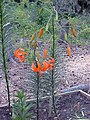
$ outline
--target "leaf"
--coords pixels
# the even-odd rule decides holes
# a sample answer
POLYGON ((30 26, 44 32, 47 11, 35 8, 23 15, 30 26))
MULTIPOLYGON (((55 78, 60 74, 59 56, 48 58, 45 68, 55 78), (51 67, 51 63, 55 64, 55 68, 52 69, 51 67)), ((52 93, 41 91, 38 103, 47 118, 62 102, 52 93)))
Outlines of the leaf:
POLYGON ((39 14, 42 14, 43 10, 43 9, 42 7, 39 11, 39 14))
POLYGON ((56 20, 58 20, 58 13, 56 9, 55 10, 55 6, 53 7, 56 14, 56 20))
POLYGON ((58 12, 56 10, 56 20, 58 20, 58 12))
POLYGON ((64 37, 67 42, 67 34, 65 32, 64 37))
POLYGON ((45 31, 48 31, 49 25, 47 22, 46 26, 45 31))
POLYGON ((40 55, 39 51, 36 51, 36 55, 38 62, 40 59, 40 55))

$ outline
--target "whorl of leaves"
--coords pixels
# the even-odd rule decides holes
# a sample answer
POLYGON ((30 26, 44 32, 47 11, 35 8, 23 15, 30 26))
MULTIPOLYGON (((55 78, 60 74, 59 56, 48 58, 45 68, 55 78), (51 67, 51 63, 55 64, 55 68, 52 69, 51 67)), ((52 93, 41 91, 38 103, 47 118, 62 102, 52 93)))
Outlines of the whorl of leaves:
POLYGON ((27 112, 31 109, 32 105, 33 104, 27 104, 26 101, 26 97, 24 93, 24 91, 17 91, 17 95, 16 96, 18 100, 16 102, 14 99, 13 103, 14 101, 13 108, 13 113, 12 120, 29 120, 27 119, 32 117, 32 113, 31 112, 27 112))
POLYGON ((10 35, 11 30, 9 29, 11 29, 10 22, 8 20, 9 18, 8 13, 8 9, 9 3, 3 0, 1 0, 0 3, 0 32, 1 30, 0 35, 0 49, 1 47, 0 52, 0 64, 3 71, 6 82, 7 90, 8 97, 8 101, 9 107, 8 105, 9 109, 9 113, 11 114, 10 102, 10 98, 9 83, 8 79, 7 64, 7 59, 9 54, 11 50, 11 46, 10 35))
POLYGON ((11 15, 10 10, 10 2, 3 0, 1 0, 0 3, 0 17, 1 15, 0 19, 1 17, 0 22, 0 32, 1 30, 0 35, 0 63, 3 63, 3 54, 6 60, 7 62, 7 60, 12 54, 12 43, 11 39, 12 31, 12 23, 11 25, 9 18, 10 20, 10 13, 11 15))

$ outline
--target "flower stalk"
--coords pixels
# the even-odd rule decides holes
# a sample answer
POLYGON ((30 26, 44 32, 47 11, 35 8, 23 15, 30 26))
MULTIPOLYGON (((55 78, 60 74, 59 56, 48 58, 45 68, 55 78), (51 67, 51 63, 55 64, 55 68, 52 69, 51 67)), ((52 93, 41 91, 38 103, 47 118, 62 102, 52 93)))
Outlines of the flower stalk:
MULTIPOLYGON (((52 103, 54 111, 55 117, 57 117, 56 109, 55 105, 55 101, 54 90, 54 67, 52 70, 51 83, 52 91, 51 89, 52 95, 52 103)), ((54 15, 52 15, 52 36, 53 34, 52 38, 53 36, 52 49, 52 56, 54 59, 55 55, 54 57, 55 53, 55 38, 54 25, 54 15)))
POLYGON ((8 102, 9 112, 11 116, 12 114, 10 104, 10 95, 9 84, 7 70, 7 65, 6 60, 5 47, 4 33, 3 24, 3 17, 2 4, 2 0, 0 2, 0 17, 1 15, 0 19, 1 18, 0 22, 1 26, 1 38, 2 52, 2 60, 4 72, 4 74, 6 82, 7 90, 8 98, 8 102))
POLYGON ((37 120, 39 120, 39 73, 37 71, 37 120))
MULTIPOLYGON (((37 103, 36 101, 37 107, 37 120, 39 120, 39 73, 38 71, 36 76, 37 80, 37 95, 36 93, 37 97, 37 101, 36 99, 37 103)), ((38 66, 36 58, 36 47, 34 47, 34 59, 37 69, 38 67, 38 66)))

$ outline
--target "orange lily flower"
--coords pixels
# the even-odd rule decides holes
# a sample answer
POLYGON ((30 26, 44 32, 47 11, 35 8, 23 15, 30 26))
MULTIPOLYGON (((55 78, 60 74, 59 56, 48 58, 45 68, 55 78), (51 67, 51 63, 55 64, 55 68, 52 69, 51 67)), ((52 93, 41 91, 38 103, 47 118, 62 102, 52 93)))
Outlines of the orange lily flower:
POLYGON ((33 62, 32 65, 32 70, 35 72, 39 72, 40 71, 39 68, 37 68, 34 64, 33 62))
MULTIPOLYGON (((39 74, 41 74, 46 71, 54 67, 55 60, 53 59, 55 58, 49 57, 50 59, 47 61, 44 60, 43 63, 43 64, 42 66, 38 60, 37 62, 37 66, 34 65, 34 63, 32 63, 32 70, 35 72, 39 72, 39 74)), ((46 49, 44 50, 43 59, 47 59, 46 58, 47 54, 48 54, 48 50, 46 49)))
POLYGON ((38 67, 35 66, 33 62, 32 65, 32 70, 35 72, 40 72, 42 69, 42 67, 39 61, 37 61, 37 65, 38 67))
POLYGON ((42 67, 39 61, 37 63, 39 71, 40 69, 41 71, 42 67))
POLYGON ((34 72, 38 72, 41 73, 46 71, 52 68, 53 66, 54 68, 54 58, 52 58, 52 60, 47 61, 43 61, 43 65, 42 67, 39 61, 37 63, 38 67, 35 66, 33 62, 32 64, 32 69, 34 72), (51 63, 50 64, 50 62, 51 62, 51 63))
POLYGON ((69 45, 66 46, 67 55, 70 57, 71 57, 71 49, 69 45))
POLYGON ((47 62, 54 63, 55 62, 54 58, 50 57, 50 60, 47 62))
POLYGON ((19 52, 20 54, 20 48, 18 49, 14 52, 14 55, 17 59, 18 57, 19 52))
POLYGON ((21 48, 17 49, 14 53, 14 56, 20 60, 20 62, 24 62, 27 54, 27 52, 25 52, 23 48, 21 48))
POLYGON ((43 66, 41 70, 42 70, 43 72, 48 70, 52 67, 51 66, 48 62, 49 61, 43 61, 43 66))

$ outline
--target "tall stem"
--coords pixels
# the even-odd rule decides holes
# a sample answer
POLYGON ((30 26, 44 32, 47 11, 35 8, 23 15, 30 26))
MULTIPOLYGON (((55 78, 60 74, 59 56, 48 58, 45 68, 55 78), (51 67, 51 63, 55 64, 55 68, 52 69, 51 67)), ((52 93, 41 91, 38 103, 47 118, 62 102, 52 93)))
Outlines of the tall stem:
POLYGON ((37 120, 39 120, 39 73, 37 73, 37 120))
POLYGON ((52 51, 52 56, 54 59, 54 55, 55 45, 55 41, 54 28, 54 16, 52 14, 52 32, 53 38, 52 51))
MULTIPOLYGON (((54 89, 54 67, 52 70, 52 82, 51 80, 52 84, 52 102, 55 115, 56 116, 57 116, 56 113, 55 102, 54 89)), ((55 49, 55 41, 54 28, 54 16, 52 14, 52 32, 53 38, 52 51, 52 56, 54 59, 55 49)))
POLYGON ((9 112, 11 113, 10 100, 10 95, 9 84, 7 72, 7 68, 6 65, 7 67, 6 63, 6 59, 5 55, 6 57, 5 50, 4 37, 3 23, 3 19, 2 10, 2 0, 0 3, 0 9, 1 21, 0 20, 1 28, 1 37, 2 51, 2 58, 3 62, 4 74, 6 82, 7 88, 8 99, 9 107, 9 112))
MULTIPOLYGON (((37 72, 37 77, 36 75, 37 79, 37 120, 39 120, 39 72, 37 72)), ((38 67, 36 59, 36 54, 35 53, 36 49, 34 49, 34 59, 36 66, 37 67, 38 67)))
POLYGON ((54 89, 54 78, 53 80, 54 76, 53 78, 54 72, 54 68, 52 71, 52 103, 55 115, 56 117, 56 113, 55 102, 54 89))

